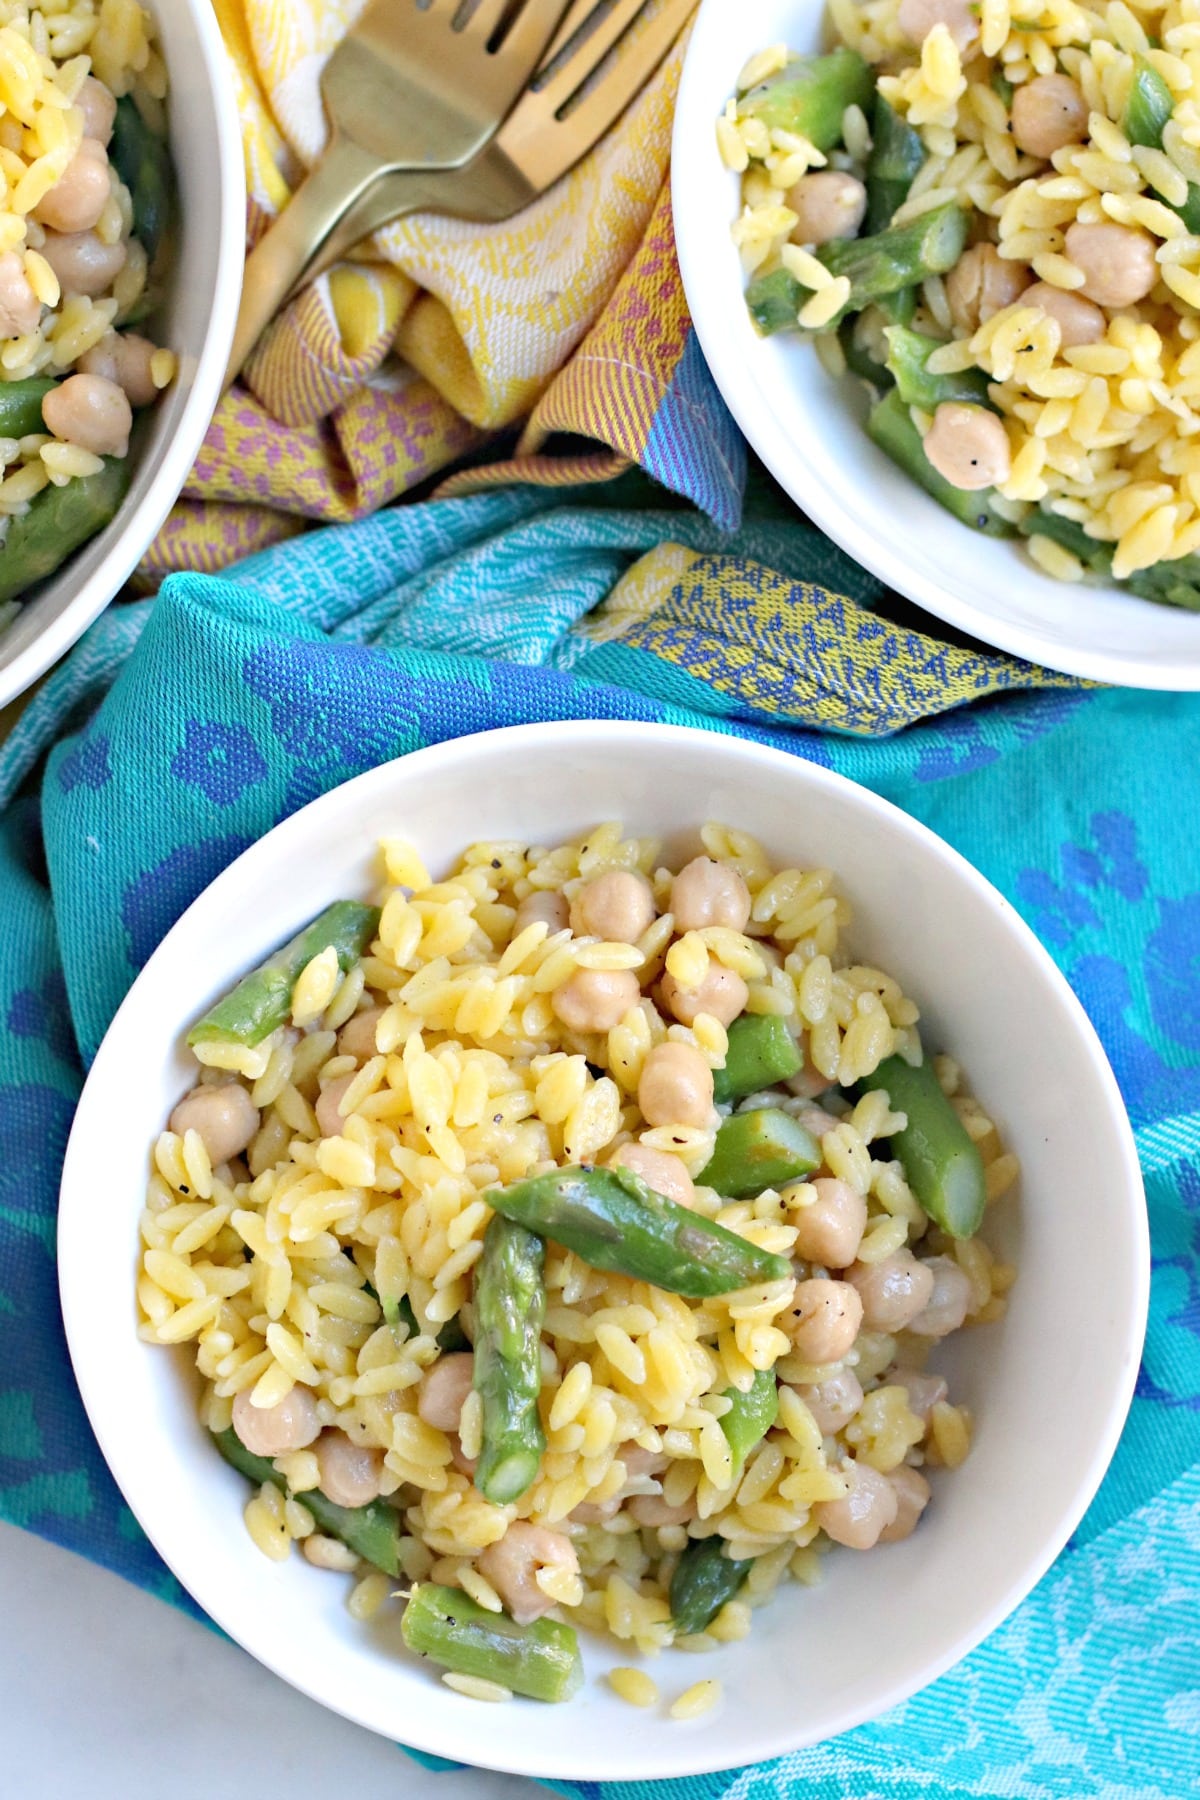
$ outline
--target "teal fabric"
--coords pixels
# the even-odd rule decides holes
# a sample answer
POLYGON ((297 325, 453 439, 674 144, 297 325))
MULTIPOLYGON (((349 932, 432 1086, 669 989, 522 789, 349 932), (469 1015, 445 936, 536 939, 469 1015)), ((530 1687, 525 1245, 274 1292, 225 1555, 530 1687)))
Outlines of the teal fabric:
MULTIPOLYGON (((758 1768, 661 1786, 679 1800, 800 1794, 822 1800, 988 1796, 1177 1800, 1200 1790, 1200 847, 1200 697, 1069 690, 1006 695, 876 739, 822 734, 807 724, 804 672, 781 651, 788 620, 763 648, 790 680, 787 712, 732 711, 695 670, 630 651, 617 686, 588 677, 575 628, 641 550, 669 535, 710 553, 719 593, 721 557, 737 572, 745 554, 873 601, 869 581, 805 528, 752 520, 753 552, 683 513, 647 514, 518 492, 397 512, 256 556, 228 579, 175 576, 154 603, 110 610, 32 702, 0 758, 0 1515, 97 1560, 182 1606, 192 1606, 149 1548, 107 1474, 82 1413, 62 1342, 54 1278, 54 1209, 60 1161, 82 1075, 124 990, 171 922, 220 869, 283 816, 350 775, 421 745, 508 723, 584 716, 664 720, 756 737, 860 780, 932 826, 996 883, 1038 932, 1097 1024, 1130 1109, 1147 1178, 1154 1260, 1151 1324, 1130 1421, 1107 1479, 1067 1552, 1016 1615, 950 1675, 884 1718, 830 1743, 758 1768)), ((647 1784, 559 1783, 582 1800, 649 1800, 647 1784)), ((878 619, 901 655, 911 632, 878 619)))

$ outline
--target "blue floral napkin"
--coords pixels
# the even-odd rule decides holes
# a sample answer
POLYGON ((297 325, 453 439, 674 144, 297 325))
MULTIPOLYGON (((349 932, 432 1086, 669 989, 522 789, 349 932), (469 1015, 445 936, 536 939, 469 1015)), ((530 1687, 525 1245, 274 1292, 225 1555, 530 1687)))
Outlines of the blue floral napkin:
POLYGON ((1089 690, 969 646, 952 646, 887 620, 866 577, 808 529, 752 516, 743 538, 725 541, 696 516, 521 491, 403 509, 260 554, 227 579, 175 576, 154 603, 110 610, 30 705, 0 756, 0 1514, 191 1608, 121 1502, 82 1414, 62 1339, 53 1264, 58 1170, 84 1068, 132 977, 178 914, 222 867, 287 813, 348 776, 421 745, 501 724, 588 716, 667 720, 753 736, 852 776, 931 825, 997 884, 1048 945, 1103 1037, 1132 1115, 1147 1181, 1155 1264, 1149 1337, 1132 1414, 1110 1473, 1068 1550, 1016 1615, 952 1673, 883 1719, 816 1748, 756 1768, 669 1784, 557 1783, 580 1799, 697 1800, 802 1794, 816 1800, 945 1800, 1005 1794, 1028 1800, 1179 1800, 1200 1790, 1200 801, 1200 697, 1089 690))

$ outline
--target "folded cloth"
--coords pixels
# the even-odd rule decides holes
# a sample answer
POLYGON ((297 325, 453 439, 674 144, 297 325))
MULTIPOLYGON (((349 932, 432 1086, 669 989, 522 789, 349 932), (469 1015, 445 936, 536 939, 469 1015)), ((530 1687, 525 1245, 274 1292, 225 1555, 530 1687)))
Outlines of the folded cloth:
MULTIPOLYGON (((238 383, 222 400, 179 505, 143 563, 143 579, 181 568, 214 570, 300 530, 300 520, 357 520, 430 478, 505 427, 524 426, 505 460, 456 474, 447 493, 522 480, 556 486, 609 479, 634 462, 729 529, 738 522, 745 471, 745 448, 705 366, 692 330, 675 257, 667 173, 674 101, 683 54, 680 44, 598 147, 540 199, 511 221, 488 226, 424 213, 389 226, 298 297, 269 329, 238 383), (572 439, 552 454, 547 440, 572 439)), ((325 148, 327 128, 318 88, 320 68, 362 6, 357 0, 215 0, 241 116, 250 202, 249 239, 257 238, 325 148)))
MULTIPOLYGON (((809 532, 751 521, 737 561, 715 552, 691 516, 659 518, 521 490, 406 507, 251 558, 233 581, 185 574, 166 582, 157 602, 109 610, 33 699, 0 757, 0 1515, 93 1558, 181 1605, 192 1606, 143 1539, 104 1467, 78 1401, 63 1343, 54 1274, 54 1218, 60 1163, 84 1069, 128 983, 184 907, 222 867, 284 815, 345 778, 423 744, 503 724, 586 716, 665 720, 753 736, 861 780, 933 827, 994 881, 1045 941, 1101 1032, 1133 1119, 1146 1176, 1155 1259, 1149 1337, 1129 1424, 1107 1479, 1067 1552, 1016 1615, 952 1673, 872 1725, 761 1767, 665 1785, 668 1800, 804 1794, 815 1800, 957 1800, 997 1794, 1076 1800, 1177 1800, 1200 1789, 1200 1060, 1200 875, 1194 773, 1200 754, 1200 697, 1080 690, 997 657, 938 646, 863 609, 847 563, 809 532), (999 695, 898 731, 909 667, 928 692, 999 695), (840 654, 818 654, 825 619, 837 611, 840 654), (832 700, 843 731, 821 735, 832 700)), ((648 1784, 561 1783, 577 1800, 649 1800, 648 1784)))

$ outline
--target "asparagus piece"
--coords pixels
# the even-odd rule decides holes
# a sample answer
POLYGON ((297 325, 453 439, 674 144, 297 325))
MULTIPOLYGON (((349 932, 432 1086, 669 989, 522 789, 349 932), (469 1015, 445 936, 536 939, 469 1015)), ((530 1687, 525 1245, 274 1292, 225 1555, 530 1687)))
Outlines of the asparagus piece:
POLYGON ((886 1091, 892 1109, 907 1116, 906 1126, 893 1137, 893 1146, 917 1200, 937 1225, 954 1237, 970 1237, 980 1228, 986 1203, 986 1188, 981 1156, 927 1062, 914 1067, 897 1055, 885 1059, 860 1085, 867 1091, 886 1091))
POLYGON ((906 198, 916 175, 925 161, 926 151, 919 135, 877 91, 872 116, 872 148, 866 168, 867 208, 863 229, 867 235, 877 233, 890 224, 893 214, 906 198))
MULTIPOLYGON (((406 1341, 420 1334, 420 1327, 408 1296, 379 1295, 368 1282, 367 1289, 379 1301, 385 1322, 394 1329, 398 1324, 405 1327, 406 1341)), ((440 1350, 447 1354, 471 1349, 471 1343, 464 1331, 458 1314, 438 1329, 435 1340, 440 1350)))
POLYGON ((546 1302, 543 1280, 545 1249, 542 1239, 520 1224, 498 1214, 487 1224, 483 1253, 476 1267, 474 1291, 476 1330, 473 1384, 482 1401, 482 1442, 474 1485, 494 1504, 517 1501, 535 1480, 546 1441, 537 1409, 541 1383, 540 1337, 546 1302))
POLYGON ((735 1484, 739 1480, 748 1456, 775 1423, 778 1415, 778 1388, 774 1373, 769 1370, 757 1370, 750 1388, 745 1393, 733 1387, 725 1390, 725 1396, 732 1402, 730 1410, 717 1421, 730 1446, 735 1484))
MULTIPOLYGON (((396 1509, 380 1499, 358 1508, 346 1508, 331 1501, 319 1490, 307 1490, 296 1496, 312 1515, 319 1531, 342 1541, 360 1557, 394 1578, 400 1574, 398 1546, 402 1534, 400 1516, 396 1509)), ((270 1483, 286 1495, 289 1491, 287 1485, 270 1460, 255 1455, 247 1450, 232 1427, 212 1435, 223 1458, 255 1485, 270 1483)))
POLYGON ((545 1702, 566 1702, 578 1692, 583 1682, 583 1668, 575 1630, 565 1623, 544 1617, 522 1628, 504 1614, 487 1611, 460 1590, 425 1582, 414 1589, 403 1616, 402 1635, 408 1648, 453 1671, 503 1684, 514 1692, 545 1702))
POLYGON ((751 1568, 753 1559, 733 1560, 724 1554, 724 1540, 718 1535, 690 1543, 681 1555, 670 1582, 669 1600, 676 1636, 687 1636, 703 1631, 729 1599, 738 1592, 751 1568))
MULTIPOLYGON (((966 215, 955 201, 948 201, 902 226, 893 226, 871 237, 837 240, 821 246, 814 254, 836 276, 847 275, 851 284, 850 297, 831 325, 873 302, 919 284, 926 276, 947 271, 959 260, 966 239, 966 215)), ((746 301, 758 327, 766 335, 795 325, 798 311, 811 296, 811 291, 785 270, 777 269, 754 279, 746 290, 746 301)))
POLYGON ((793 1117, 779 1109, 769 1107, 736 1114, 724 1120, 717 1133, 712 1157, 697 1180, 729 1198, 756 1196, 768 1188, 776 1188, 819 1169, 822 1159, 821 1148, 813 1136, 793 1117))
POLYGON ((19 438, 28 434, 44 432, 45 428, 42 412, 42 402, 47 394, 60 384, 56 378, 38 376, 0 383, 0 436, 19 438))
POLYGON ((744 1014, 730 1024, 724 1069, 714 1071, 714 1098, 721 1104, 737 1100, 771 1086, 795 1074, 803 1065, 803 1058, 783 1018, 771 1014, 758 1015, 744 1014))
POLYGON ((134 234, 145 248, 149 264, 153 265, 167 229, 173 207, 174 180, 168 145, 146 123, 133 100, 126 95, 117 102, 109 155, 121 180, 131 193, 134 234))
POLYGON ((194 1025, 186 1038, 189 1045, 226 1039, 253 1047, 288 1020, 295 983, 310 960, 328 947, 334 947, 342 973, 348 972, 370 944, 379 923, 379 909, 352 901, 338 901, 329 906, 305 929, 244 978, 194 1025))
POLYGON ((885 328, 884 335, 888 344, 887 365, 893 376, 901 399, 908 406, 916 406, 932 413, 940 403, 954 401, 981 405, 993 411, 988 393, 988 377, 984 371, 974 368, 956 373, 936 375, 930 373, 927 366, 930 355, 941 346, 938 340, 896 324, 885 328))
MULTIPOLYGON (((12 516, 0 546, 0 603, 23 594, 30 586, 54 572, 73 551, 97 534, 114 517, 130 485, 133 471, 128 459, 105 458, 103 468, 96 474, 73 479, 62 487, 48 486, 35 496, 24 513, 12 516)), ((39 420, 33 429, 41 429, 39 400, 39 420)))
POLYGON ((890 322, 909 326, 915 313, 918 294, 917 287, 907 287, 887 295, 880 296, 876 303, 890 322))
MULTIPOLYGON (((851 315, 842 320, 838 333, 839 341, 849 370, 881 393, 893 385, 893 377, 886 365, 877 361, 864 346, 859 335, 859 325, 862 315, 851 315)), ((908 289, 901 292, 911 294, 914 290, 908 289)))
MULTIPOLYGON (((1156 603, 1176 606, 1187 610, 1200 611, 1200 556, 1192 555, 1151 565, 1116 583, 1141 597, 1156 603)), ((1074 553, 1088 570, 1107 581, 1112 581, 1113 547, 1111 543, 1089 537, 1081 525, 1050 510, 1043 503, 1042 507, 1026 516, 1018 528, 1026 537, 1045 536, 1074 553)))
POLYGON ((780 72, 748 91, 738 103, 739 118, 759 118, 769 129, 777 128, 802 135, 823 152, 840 143, 844 110, 852 103, 869 112, 875 82, 868 67, 856 53, 842 46, 825 56, 792 57, 780 72))
MULTIPOLYGON (((1175 102, 1170 89, 1164 79, 1143 54, 1137 54, 1122 124, 1125 135, 1132 145, 1162 149, 1164 131, 1172 116, 1175 102)), ((1165 201, 1183 220, 1189 232, 1200 232, 1200 186, 1189 182, 1186 200, 1177 206, 1165 201)))
POLYGON ((484 1198, 499 1213, 565 1246, 591 1266, 632 1277, 686 1297, 705 1298, 787 1276, 791 1266, 784 1258, 762 1250, 736 1234, 656 1192, 629 1170, 569 1167, 488 1192, 484 1198))
POLYGON ((910 411, 894 388, 870 412, 867 428, 869 436, 881 449, 936 500, 962 522, 991 537, 1006 537, 1014 535, 1014 527, 991 510, 986 491, 970 492, 954 487, 935 470, 925 455, 921 437, 912 419, 910 411))

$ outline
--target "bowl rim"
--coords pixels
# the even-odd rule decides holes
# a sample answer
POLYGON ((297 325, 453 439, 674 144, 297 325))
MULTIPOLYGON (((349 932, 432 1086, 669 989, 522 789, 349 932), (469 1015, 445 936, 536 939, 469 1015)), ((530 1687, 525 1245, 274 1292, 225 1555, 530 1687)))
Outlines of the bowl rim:
MULTIPOLYGON (((879 579, 932 616, 991 648, 1084 679, 1161 691, 1200 691, 1200 618, 1192 653, 1131 664, 1126 655, 1096 642, 1065 642, 1036 622, 1006 619, 969 598, 969 584, 953 585, 953 574, 968 571, 973 557, 990 542, 962 527, 961 555, 945 564, 945 579, 934 579, 911 567, 884 529, 893 520, 854 510, 805 471, 806 487, 800 494, 793 441, 784 419, 741 375, 740 354, 730 343, 712 276, 711 254, 714 220, 728 217, 715 207, 708 174, 695 153, 696 144, 714 139, 715 106, 701 76, 711 37, 729 27, 730 12, 721 0, 702 0, 693 25, 681 76, 672 132, 670 181, 675 244, 688 311, 710 372, 740 431, 783 489, 812 523, 879 579)), ((1129 605, 1160 609, 1109 584, 1095 589, 1129 605)), ((805 4, 824 6, 824 0, 794 0, 798 14, 805 4)), ((729 91, 736 71, 731 63, 729 91)))
MULTIPOLYGON (((64 1328, 75 1377, 94 1434, 116 1483, 156 1552, 217 1625, 265 1666, 315 1701, 359 1724, 394 1738, 395 1729, 364 1708, 333 1702, 321 1692, 319 1677, 307 1677, 279 1651, 268 1622, 248 1630, 243 1617, 230 1618, 221 1574, 192 1584, 186 1560, 146 1497, 154 1479, 109 1452, 111 1396, 88 1357, 89 1263, 75 1260, 70 1249, 72 1217, 90 1204, 88 1177, 91 1116, 105 1105, 96 1078, 124 1016, 157 981, 175 939, 197 931, 214 896, 237 895, 242 903, 269 874, 277 847, 293 839, 303 842, 342 804, 348 789, 384 797, 398 770, 415 780, 434 762, 442 773, 488 761, 489 748, 522 740, 563 757, 636 730, 648 754, 714 738, 750 768, 762 761, 787 765, 794 774, 911 833, 935 864, 951 869, 995 912, 1059 993, 1095 1079, 1104 1093, 1121 1161, 1113 1176, 1126 1196, 1130 1257, 1124 1309, 1124 1376, 1110 1395, 1104 1430, 1079 1470, 1055 1530, 1012 1576, 997 1600, 916 1674, 884 1681, 871 1705, 846 1707, 818 1737, 789 1735, 786 1722, 762 1738, 755 1763, 825 1742, 876 1718, 930 1685, 978 1647, 1027 1597, 1062 1551, 1101 1484, 1124 1427, 1139 1367, 1149 1307, 1150 1251, 1148 1218, 1134 1135, 1114 1074, 1091 1020, 1053 959, 1007 898, 960 853, 922 822, 862 785, 809 759, 745 739, 683 726, 602 720, 516 725, 443 741, 389 760, 334 787, 281 821, 228 865, 185 910, 139 972, 103 1038, 80 1096, 64 1159, 58 1211, 58 1273, 64 1328)), ((617 1760, 600 1770, 581 1759, 566 1768, 543 1760, 531 1731, 528 1754, 503 1755, 480 1766, 536 1778, 630 1780, 698 1775, 741 1766, 744 1759, 687 1761, 683 1736, 664 1733, 663 1759, 657 1764, 640 1752, 635 1763, 615 1744, 608 1753, 617 1760)), ((461 1746, 425 1729, 418 1709, 404 1724, 406 1746, 463 1762, 461 1746)))
MULTIPOLYGON (((237 102, 216 14, 206 0, 182 0, 195 25, 202 68, 216 117, 215 168, 220 194, 220 228, 215 250, 215 279, 209 327, 175 431, 164 447, 158 467, 135 510, 140 527, 134 531, 132 512, 102 560, 67 603, 0 672, 0 708, 16 699, 59 660, 115 598, 170 513, 191 471, 220 398, 236 321, 244 259, 246 188, 237 102)), ((178 4, 180 0, 158 0, 158 4, 178 4)))

